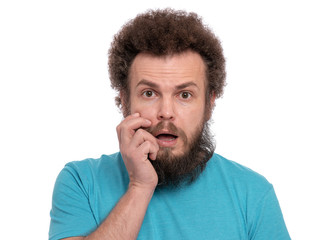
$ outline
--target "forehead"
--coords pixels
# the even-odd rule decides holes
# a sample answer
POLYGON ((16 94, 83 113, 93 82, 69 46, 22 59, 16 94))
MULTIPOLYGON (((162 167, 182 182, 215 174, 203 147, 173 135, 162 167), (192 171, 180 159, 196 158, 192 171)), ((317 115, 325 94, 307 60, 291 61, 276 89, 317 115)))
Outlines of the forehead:
POLYGON ((146 80, 151 81, 164 87, 174 86, 188 82, 193 82, 200 87, 203 88, 205 87, 206 71, 206 67, 203 60, 199 54, 195 52, 191 51, 187 51, 183 53, 160 57, 145 53, 141 53, 136 56, 131 66, 130 73, 130 85, 131 89, 136 86, 139 81, 146 80))

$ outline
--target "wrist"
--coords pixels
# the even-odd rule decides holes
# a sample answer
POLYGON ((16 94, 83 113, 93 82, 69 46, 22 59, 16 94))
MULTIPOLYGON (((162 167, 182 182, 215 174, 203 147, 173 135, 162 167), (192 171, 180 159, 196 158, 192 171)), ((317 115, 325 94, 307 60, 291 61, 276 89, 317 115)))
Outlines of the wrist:
POLYGON ((134 181, 130 181, 128 188, 128 189, 132 191, 137 192, 144 194, 148 194, 152 195, 154 192, 157 184, 144 184, 134 181))

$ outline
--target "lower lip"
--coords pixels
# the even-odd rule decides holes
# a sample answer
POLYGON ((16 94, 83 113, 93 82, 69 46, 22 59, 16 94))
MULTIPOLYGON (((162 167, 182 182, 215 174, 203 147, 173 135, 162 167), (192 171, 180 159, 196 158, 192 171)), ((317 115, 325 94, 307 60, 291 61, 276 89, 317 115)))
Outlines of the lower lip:
POLYGON ((157 139, 157 141, 160 147, 174 147, 176 145, 177 141, 178 138, 172 138, 174 139, 164 140, 157 139))

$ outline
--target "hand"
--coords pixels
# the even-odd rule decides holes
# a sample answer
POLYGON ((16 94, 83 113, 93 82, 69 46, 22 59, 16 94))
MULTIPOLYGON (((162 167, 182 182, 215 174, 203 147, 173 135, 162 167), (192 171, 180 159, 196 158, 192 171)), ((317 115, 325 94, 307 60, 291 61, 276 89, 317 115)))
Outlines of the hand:
POLYGON ((135 113, 125 118, 117 127, 117 131, 120 151, 122 156, 130 178, 130 186, 138 186, 147 188, 154 190, 158 182, 158 178, 155 170, 152 165, 148 159, 148 156, 151 160, 155 160, 159 147, 155 137, 141 127, 145 128, 150 126, 151 122, 144 118, 140 117, 140 113, 135 113))

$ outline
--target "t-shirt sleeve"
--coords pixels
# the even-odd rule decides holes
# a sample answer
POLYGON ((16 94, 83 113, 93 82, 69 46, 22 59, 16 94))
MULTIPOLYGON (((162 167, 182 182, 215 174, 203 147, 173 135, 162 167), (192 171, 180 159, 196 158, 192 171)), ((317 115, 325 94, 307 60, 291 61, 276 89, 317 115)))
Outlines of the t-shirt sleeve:
POLYGON ((250 221, 249 235, 249 239, 254 240, 270 240, 268 239, 277 240, 289 240, 291 239, 287 230, 280 207, 272 185, 270 188, 257 204, 255 210, 252 215, 250 221))
POLYGON ((91 210, 89 200, 87 187, 85 181, 75 169, 68 164, 60 173, 57 178, 54 188, 52 199, 52 208, 50 212, 51 222, 50 220, 49 240, 53 240, 77 236, 86 236, 88 235, 97 228, 97 224, 91 210))

